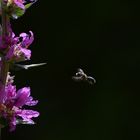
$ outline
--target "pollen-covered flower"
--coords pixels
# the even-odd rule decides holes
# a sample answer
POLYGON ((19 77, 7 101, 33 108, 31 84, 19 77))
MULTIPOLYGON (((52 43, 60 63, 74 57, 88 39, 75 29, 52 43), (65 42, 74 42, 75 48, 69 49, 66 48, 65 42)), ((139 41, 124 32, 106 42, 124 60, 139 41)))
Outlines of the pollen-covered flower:
MULTIPOLYGON (((29 106, 33 106, 37 104, 38 102, 37 100, 33 100, 33 99, 30 95, 30 89, 29 87, 25 87, 20 89, 17 91, 16 92, 16 87, 10 84, 8 84, 5 89, 5 97, 3 99, 3 103, 0 104, 0 111, 1 117, 5 119, 8 123, 11 131, 15 130, 17 124, 34 124, 34 120, 33 122, 32 118, 40 116, 38 115, 40 114, 36 111, 24 109, 25 104, 26 105, 29 106)), ((0 94, 1 96, 1 92, 0 94)))
POLYGON ((25 33, 22 33, 18 36, 20 37, 15 37, 15 35, 13 35, 12 40, 13 40, 10 47, 9 48, 8 53, 7 51, 6 57, 8 60, 12 60, 13 62, 13 60, 17 62, 27 60, 29 60, 31 56, 31 50, 28 49, 28 48, 31 44, 33 42, 34 38, 32 31, 30 31, 30 35, 29 35, 25 33))

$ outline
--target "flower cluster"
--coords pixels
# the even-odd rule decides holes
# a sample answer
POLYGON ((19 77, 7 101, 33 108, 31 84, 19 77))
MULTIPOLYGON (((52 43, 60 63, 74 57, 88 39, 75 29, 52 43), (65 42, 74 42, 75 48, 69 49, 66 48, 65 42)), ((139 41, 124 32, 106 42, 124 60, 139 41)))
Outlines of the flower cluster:
MULTIPOLYGON (((13 79, 12 77, 8 76, 7 83, 7 84, 4 91, 3 91, 5 95, 1 100, 3 101, 0 105, 0 111, 1 117, 5 118, 8 122, 9 120, 10 131, 11 131, 15 130, 16 126, 16 124, 34 124, 34 121, 31 119, 34 117, 38 117, 39 115, 39 113, 37 111, 29 110, 22 108, 26 105, 27 106, 33 106, 37 104, 38 102, 37 100, 33 100, 33 98, 34 97, 30 96, 30 89, 29 87, 25 87, 18 90, 17 92, 16 87, 17 86, 12 85, 13 79)), ((0 97, 1 99, 1 95, 0 97)))
POLYGON ((4 12, 5 18, 1 18, 6 21, 2 21, 3 25, 2 26, 2 33, 0 36, 0 126, 5 125, 9 125, 11 131, 15 130, 17 124, 34 124, 34 121, 31 119, 39 116, 39 112, 32 110, 30 110, 26 109, 26 106, 35 106, 38 102, 38 100, 33 100, 33 98, 30 94, 30 87, 24 87, 18 90, 17 90, 15 85, 13 84, 14 80, 14 76, 10 76, 9 68, 10 66, 22 61, 30 60, 31 56, 31 51, 29 47, 32 43, 34 39, 33 31, 29 31, 29 34, 23 33, 22 33, 18 36, 15 35, 12 30, 10 23, 10 19, 11 17, 16 19, 17 18, 24 14, 25 10, 32 5, 35 1, 33 0, 2 0, 1 7, 2 5, 1 12, 2 15, 4 12), (7 33, 3 33, 5 31, 7 33), (8 22, 7 20, 4 19, 8 19, 8 22))

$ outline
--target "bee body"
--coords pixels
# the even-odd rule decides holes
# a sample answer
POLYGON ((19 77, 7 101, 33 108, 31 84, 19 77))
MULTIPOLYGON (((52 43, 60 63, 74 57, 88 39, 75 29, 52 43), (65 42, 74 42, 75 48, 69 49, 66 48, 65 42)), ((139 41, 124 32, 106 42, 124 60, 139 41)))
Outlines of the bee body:
POLYGON ((89 83, 89 84, 93 84, 97 82, 96 81, 95 78, 91 77, 92 76, 87 76, 87 74, 85 74, 83 70, 79 68, 77 71, 77 74, 76 72, 75 76, 72 77, 73 80, 78 82, 83 81, 85 81, 89 83))

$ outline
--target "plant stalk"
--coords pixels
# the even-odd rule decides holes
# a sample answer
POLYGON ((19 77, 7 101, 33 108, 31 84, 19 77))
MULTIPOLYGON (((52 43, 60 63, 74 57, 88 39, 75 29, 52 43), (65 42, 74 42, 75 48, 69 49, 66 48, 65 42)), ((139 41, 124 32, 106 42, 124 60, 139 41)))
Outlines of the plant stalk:
MULTIPOLYGON (((1 59, 0 75, 0 103, 2 103, 5 95, 4 91, 5 91, 6 82, 7 76, 9 69, 9 64, 5 58, 5 56, 2 56, 1 59)), ((5 38, 9 36, 9 29, 10 21, 9 17, 6 12, 5 9, 5 5, 4 0, 0 0, 1 10, 1 20, 2 24, 1 22, 2 26, 2 45, 5 45, 6 44, 5 40, 6 42, 5 38)), ((8 48, 8 46, 5 47, 8 48)))

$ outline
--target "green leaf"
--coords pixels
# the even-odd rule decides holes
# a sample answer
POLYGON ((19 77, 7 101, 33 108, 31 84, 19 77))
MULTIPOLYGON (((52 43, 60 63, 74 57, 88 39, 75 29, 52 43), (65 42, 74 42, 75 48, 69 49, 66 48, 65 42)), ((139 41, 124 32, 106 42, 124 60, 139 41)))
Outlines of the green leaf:
POLYGON ((22 9, 18 8, 16 8, 12 15, 13 18, 16 19, 19 17, 20 17, 26 12, 22 9))
POLYGON ((25 9, 27 9, 32 6, 33 3, 30 3, 25 5, 25 9))

